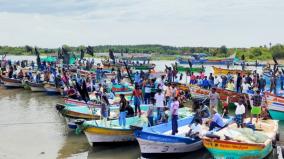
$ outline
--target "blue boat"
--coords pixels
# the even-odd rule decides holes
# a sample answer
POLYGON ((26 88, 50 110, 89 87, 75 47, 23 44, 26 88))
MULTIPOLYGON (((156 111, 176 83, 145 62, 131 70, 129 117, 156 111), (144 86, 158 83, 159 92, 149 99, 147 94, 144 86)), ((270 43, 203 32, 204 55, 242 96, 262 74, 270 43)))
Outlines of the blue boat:
MULTIPOLYGON (((201 149, 203 146, 201 138, 192 138, 186 137, 186 133, 188 133, 190 129, 189 125, 195 117, 191 116, 186 118, 180 119, 178 121, 179 128, 178 129, 179 132, 175 135, 171 135, 171 122, 151 127, 135 130, 135 136, 139 143, 142 156, 147 158, 152 157, 168 156, 172 155, 175 157, 178 155, 180 155, 201 149)), ((203 128, 203 132, 208 133, 208 127, 204 125, 203 128)), ((230 117, 230 120, 227 120, 226 123, 232 121, 230 117)))
POLYGON ((232 65, 234 61, 234 58, 230 58, 217 60, 203 59, 204 58, 198 59, 189 59, 177 58, 177 62, 180 64, 187 64, 188 66, 189 62, 188 64, 188 60, 194 65, 229 65, 227 64, 232 65))

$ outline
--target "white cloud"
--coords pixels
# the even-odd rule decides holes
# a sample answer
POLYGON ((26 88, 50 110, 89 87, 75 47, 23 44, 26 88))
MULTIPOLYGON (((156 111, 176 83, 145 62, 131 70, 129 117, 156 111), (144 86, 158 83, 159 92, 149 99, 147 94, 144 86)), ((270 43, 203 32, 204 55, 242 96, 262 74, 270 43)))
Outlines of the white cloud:
POLYGON ((98 1, 90 0, 7 0, 0 0, 0 45, 35 45, 43 47, 58 47, 63 44, 76 45, 121 44, 163 44, 181 46, 220 46, 224 44, 228 46, 256 46, 271 42, 273 43, 284 42, 284 22, 282 21, 283 15, 284 1, 280 0, 188 0, 109 0, 98 1))

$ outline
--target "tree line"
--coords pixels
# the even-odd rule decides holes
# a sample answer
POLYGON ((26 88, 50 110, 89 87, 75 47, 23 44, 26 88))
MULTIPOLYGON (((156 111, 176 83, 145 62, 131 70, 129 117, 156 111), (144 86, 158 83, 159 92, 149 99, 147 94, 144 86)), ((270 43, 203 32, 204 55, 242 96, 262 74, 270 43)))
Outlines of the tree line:
MULTIPOLYGON (((109 45, 87 46, 77 46, 77 47, 65 45, 61 47, 57 48, 37 48, 41 55, 42 54, 56 53, 60 52, 63 48, 70 52, 77 53, 79 54, 81 50, 87 50, 90 46, 93 50, 94 54, 99 53, 104 53, 109 52, 110 48, 114 53, 141 53, 150 54, 155 53, 153 54, 168 55, 180 55, 185 56, 189 55, 193 53, 205 53, 210 56, 221 57, 228 57, 233 54, 240 58, 243 54, 248 60, 263 60, 272 59, 272 56, 275 56, 277 58, 284 58, 284 45, 280 44, 277 44, 269 47, 263 46, 247 48, 228 48, 224 45, 220 47, 180 47, 161 45, 109 45)), ((23 55, 34 55, 34 47, 27 45, 25 46, 14 47, 8 46, 0 46, 0 54, 23 55)))

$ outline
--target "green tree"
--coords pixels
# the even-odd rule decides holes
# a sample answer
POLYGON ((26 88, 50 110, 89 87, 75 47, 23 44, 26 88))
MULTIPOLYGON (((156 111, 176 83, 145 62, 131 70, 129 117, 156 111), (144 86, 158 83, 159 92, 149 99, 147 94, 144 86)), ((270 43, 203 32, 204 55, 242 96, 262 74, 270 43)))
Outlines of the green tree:
POLYGON ((284 45, 278 44, 271 47, 272 56, 276 57, 277 58, 284 58, 284 45))
POLYGON ((226 55, 228 51, 227 47, 224 45, 219 48, 221 49, 219 49, 221 54, 225 54, 226 55))

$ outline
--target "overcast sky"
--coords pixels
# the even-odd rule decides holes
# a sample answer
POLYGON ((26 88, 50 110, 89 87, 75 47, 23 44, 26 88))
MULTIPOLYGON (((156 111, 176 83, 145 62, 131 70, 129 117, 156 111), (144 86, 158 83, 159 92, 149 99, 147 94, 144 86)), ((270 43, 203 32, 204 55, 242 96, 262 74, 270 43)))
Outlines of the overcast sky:
POLYGON ((64 44, 75 46, 82 45, 129 44, 159 44, 177 46, 214 46, 218 47, 224 45, 231 47, 246 47, 264 45, 270 42, 274 43, 284 43, 284 0, 0 0, 0 45, 8 45, 17 46, 29 45, 43 47, 58 47, 64 44))

